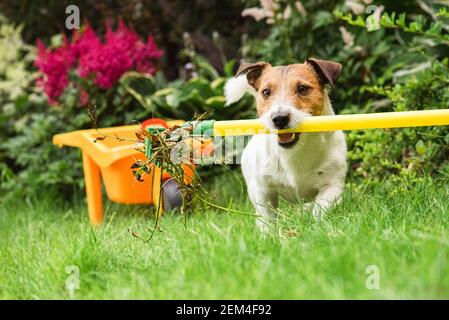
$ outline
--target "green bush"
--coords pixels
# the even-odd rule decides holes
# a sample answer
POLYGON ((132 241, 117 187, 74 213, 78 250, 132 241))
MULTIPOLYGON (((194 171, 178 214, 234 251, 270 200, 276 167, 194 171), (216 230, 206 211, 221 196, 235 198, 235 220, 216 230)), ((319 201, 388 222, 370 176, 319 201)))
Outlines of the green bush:
MULTIPOLYGON (((381 179, 387 175, 394 174, 403 174, 434 173, 438 172, 449 173, 449 130, 447 126, 429 127, 349 132, 348 137, 350 145, 350 158, 353 163, 355 176, 361 176, 365 178, 381 179)), ((390 88, 374 87, 372 91, 386 96, 393 102, 393 111, 433 109, 449 108, 449 71, 448 60, 440 61, 435 62, 432 67, 402 84, 397 84, 390 88)))
MULTIPOLYGON (((217 71, 209 64, 200 57, 195 57, 194 62, 195 74, 192 78, 185 80, 180 79, 170 82, 166 82, 161 74, 151 77, 135 73, 129 73, 124 76, 121 81, 125 88, 148 113, 157 117, 189 120, 206 113, 207 117, 215 120, 238 119, 253 118, 255 115, 255 109, 253 99, 248 95, 239 101, 229 106, 225 106, 224 87, 227 78, 219 76, 217 71)), ((234 64, 234 61, 230 61, 225 68, 227 77, 231 77, 234 64)))
POLYGON ((27 69, 29 63, 33 60, 34 52, 33 47, 27 45, 22 41, 21 34, 23 26, 15 26, 11 24, 2 16, 0 16, 0 143, 0 193, 5 187, 14 177, 14 163, 11 159, 9 151, 6 145, 8 141, 7 139, 15 134, 16 128, 25 122, 23 119, 25 106, 27 105, 29 100, 33 100, 37 97, 27 90, 34 79, 34 74, 27 69))
MULTIPOLYGON (((380 27, 394 29, 411 35, 410 41, 402 47, 402 51, 418 51, 421 57, 415 64, 401 70, 397 70, 393 75, 394 81, 387 84, 379 82, 361 89, 386 99, 380 108, 371 107, 366 110, 373 112, 380 111, 395 111, 437 109, 444 109, 449 107, 449 72, 448 59, 445 58, 449 36, 444 27, 448 27, 446 10, 443 9, 436 13, 437 20, 429 23, 421 16, 407 22, 406 14, 397 15, 393 13, 386 13, 381 16, 380 27), (432 46, 423 46, 431 42, 432 46)), ((447 126, 363 131, 352 132, 348 134, 350 160, 354 169, 352 172, 353 176, 367 178, 377 181, 389 175, 410 176, 418 176, 424 173, 440 173, 447 174, 449 170, 449 130, 447 126)), ((341 15, 342 18, 351 24, 365 27, 365 22, 361 19, 354 19, 348 15, 341 15)))

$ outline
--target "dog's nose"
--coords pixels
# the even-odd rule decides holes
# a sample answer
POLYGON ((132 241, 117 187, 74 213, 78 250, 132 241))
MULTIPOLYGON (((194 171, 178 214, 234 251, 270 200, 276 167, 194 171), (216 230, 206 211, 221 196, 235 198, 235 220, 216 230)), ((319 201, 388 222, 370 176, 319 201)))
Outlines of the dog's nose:
POLYGON ((289 115, 277 115, 272 118, 273 125, 274 124, 277 129, 284 129, 288 124, 290 119, 289 115))

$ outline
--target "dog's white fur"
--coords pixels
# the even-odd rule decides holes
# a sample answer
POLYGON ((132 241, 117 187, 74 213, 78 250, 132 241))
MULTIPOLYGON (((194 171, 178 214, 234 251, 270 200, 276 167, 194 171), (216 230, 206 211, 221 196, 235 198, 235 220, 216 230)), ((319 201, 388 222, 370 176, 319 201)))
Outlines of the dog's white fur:
MULTIPOLYGON (((288 201, 304 200, 311 209, 316 218, 320 218, 327 209, 340 201, 344 186, 347 169, 346 156, 347 149, 344 135, 342 131, 330 131, 332 132, 309 133, 302 133, 298 142, 290 148, 279 147, 276 135, 254 135, 242 153, 242 171, 245 178, 250 199, 260 217, 256 222, 262 230, 267 230, 272 221, 279 195, 288 201)), ((299 125, 308 115, 290 105, 287 95, 281 95, 281 98, 274 102, 269 111, 264 114, 261 119, 268 128, 274 128, 271 119, 272 113, 289 112, 291 116, 289 127, 299 125)), ((228 104, 237 101, 248 91, 255 95, 254 90, 248 85, 245 75, 228 80, 225 92, 228 104)), ((322 115, 334 115, 330 100, 326 92, 323 112, 322 115)))
POLYGON ((250 92, 254 94, 254 89, 249 85, 245 74, 241 75, 233 78, 227 81, 224 88, 224 92, 226 99, 226 106, 236 102, 242 98, 246 92, 250 92))

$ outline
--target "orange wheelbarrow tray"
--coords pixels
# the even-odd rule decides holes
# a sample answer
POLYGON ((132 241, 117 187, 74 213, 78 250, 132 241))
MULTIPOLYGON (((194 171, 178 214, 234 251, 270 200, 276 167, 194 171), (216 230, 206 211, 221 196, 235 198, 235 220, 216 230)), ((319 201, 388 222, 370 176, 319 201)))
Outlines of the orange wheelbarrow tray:
MULTIPOLYGON (((53 137, 53 143, 59 147, 68 146, 81 148, 89 218, 91 223, 95 225, 101 224, 103 220, 102 190, 101 178, 104 184, 107 196, 111 201, 124 204, 152 204, 160 206, 158 212, 162 212, 164 207, 164 196, 161 200, 161 181, 165 181, 170 178, 169 174, 155 165, 149 174, 145 175, 142 183, 136 180, 130 168, 138 160, 146 161, 145 154, 135 149, 135 143, 131 141, 121 141, 112 138, 108 138, 94 142, 96 138, 106 135, 116 135, 121 138, 135 140, 135 134, 140 128, 139 124, 115 127, 75 131, 66 133, 58 134, 53 137)), ((186 165, 183 168, 187 179, 191 179, 194 173, 192 168, 186 165)), ((168 126, 183 125, 184 121, 167 121, 168 126)), ((169 182, 166 187, 173 189, 169 182)))

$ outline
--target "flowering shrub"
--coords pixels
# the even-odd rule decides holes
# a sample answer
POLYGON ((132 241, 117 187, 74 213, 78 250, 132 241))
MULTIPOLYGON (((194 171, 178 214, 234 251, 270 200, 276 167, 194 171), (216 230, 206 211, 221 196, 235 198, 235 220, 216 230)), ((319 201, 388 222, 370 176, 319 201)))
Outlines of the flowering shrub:
POLYGON ((151 113, 143 109, 127 91, 122 83, 127 78, 124 73, 131 73, 150 78, 156 70, 155 64, 162 54, 150 36, 145 42, 134 32, 122 23, 114 30, 108 25, 105 34, 102 38, 88 25, 69 38, 57 35, 52 38, 52 46, 47 47, 39 40, 36 48, 23 44, 20 27, 3 24, 0 18, 0 58, 0 88, 0 202, 3 196, 30 196, 43 190, 57 190, 59 195, 69 197, 83 189, 82 167, 78 151, 70 148, 58 149, 52 143, 52 136, 57 133, 92 128, 92 122, 86 111, 79 108, 88 102, 97 106, 98 127, 115 126, 129 124, 134 120, 141 121, 151 117, 151 113), (64 108, 51 108, 48 103, 64 105, 64 108), (39 70, 37 81, 33 63, 39 70))
MULTIPOLYGON (((75 77, 92 81, 94 85, 101 89, 111 89, 125 72, 134 70, 146 74, 154 74, 156 70, 154 63, 162 56, 162 51, 159 50, 151 36, 144 43, 136 33, 120 21, 117 29, 113 30, 109 24, 103 42, 97 35, 90 25, 85 26, 81 31, 76 31, 71 40, 65 38, 62 46, 55 49, 46 48, 40 40, 37 44, 38 50, 35 63, 42 75, 38 80, 38 85, 42 87, 50 103, 57 103, 61 95, 70 83, 70 72, 74 71, 75 77)), ((80 103, 85 104, 88 99, 88 89, 90 85, 83 88, 81 84, 74 85, 80 90, 80 103)))

